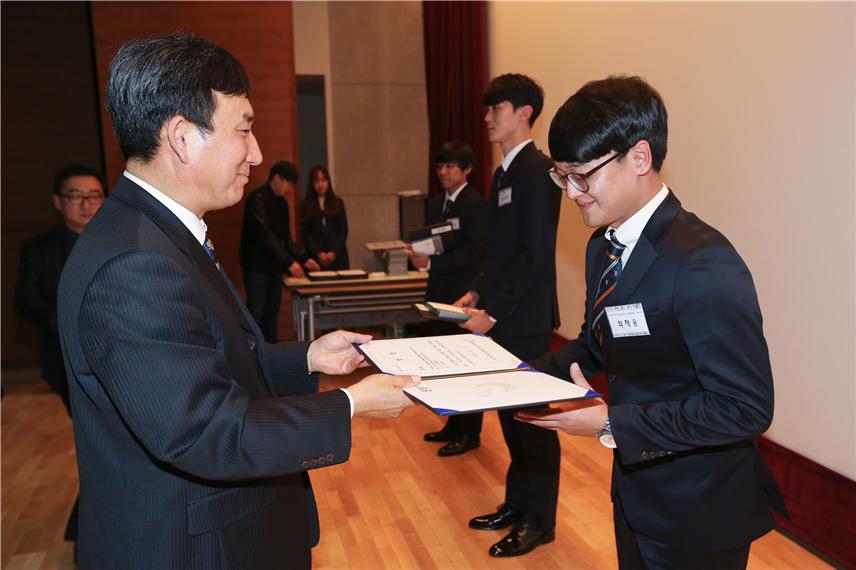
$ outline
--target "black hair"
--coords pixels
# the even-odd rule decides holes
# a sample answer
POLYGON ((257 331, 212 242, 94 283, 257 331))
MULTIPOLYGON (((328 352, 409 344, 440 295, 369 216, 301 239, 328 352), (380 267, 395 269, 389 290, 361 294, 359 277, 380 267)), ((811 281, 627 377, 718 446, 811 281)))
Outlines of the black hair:
POLYGON ((277 175, 283 180, 297 183, 298 179, 298 169, 293 163, 284 160, 276 163, 272 166, 269 172, 268 181, 269 182, 277 175))
POLYGON ((302 213, 302 220, 309 221, 319 219, 323 216, 330 218, 338 217, 344 213, 344 202, 339 197, 335 195, 331 178, 328 169, 322 165, 315 165, 310 170, 308 175, 306 196, 303 202, 302 213), (328 189, 325 196, 323 212, 320 206, 318 195, 315 191, 313 182, 317 173, 321 173, 328 182, 328 189))
POLYGON ((63 184, 69 178, 77 176, 88 176, 96 178, 99 182, 104 193, 107 194, 107 189, 103 175, 99 171, 87 166, 79 164, 70 164, 62 167, 55 173, 53 180, 53 191, 55 195, 60 195, 63 184))
POLYGON ((461 141, 451 141, 446 143, 435 153, 434 164, 436 165, 448 163, 455 163, 462 171, 475 166, 475 154, 472 148, 467 144, 461 141))
POLYGON ((642 139, 650 144, 653 170, 659 172, 667 152, 667 112, 662 99, 658 92, 640 77, 611 76, 605 79, 587 83, 574 94, 561 106, 552 120, 549 132, 549 146, 552 159, 556 161, 580 164, 585 163, 614 151, 623 155, 642 139))
POLYGON ((505 74, 493 78, 488 85, 484 94, 483 101, 484 105, 489 106, 496 105, 504 101, 510 101, 514 110, 524 105, 532 106, 533 112, 529 119, 529 124, 531 128, 542 111, 544 99, 544 92, 540 85, 528 76, 520 74, 505 74))
POLYGON ((216 109, 215 91, 227 96, 249 95, 249 80, 242 66, 229 52, 209 41, 186 32, 177 32, 130 41, 122 45, 110 65, 106 87, 106 105, 120 147, 126 159, 136 158, 148 163, 159 149, 159 136, 162 126, 175 115, 183 116, 207 134, 213 130, 213 116, 216 109))

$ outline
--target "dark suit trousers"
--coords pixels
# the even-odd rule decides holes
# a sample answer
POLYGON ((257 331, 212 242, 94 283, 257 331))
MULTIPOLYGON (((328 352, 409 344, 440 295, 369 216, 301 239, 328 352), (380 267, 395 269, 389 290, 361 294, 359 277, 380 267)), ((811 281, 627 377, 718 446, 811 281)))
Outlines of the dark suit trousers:
POLYGON ((278 272, 273 274, 256 272, 244 270, 244 280, 247 296, 247 308, 261 330, 266 341, 273 343, 277 343, 277 327, 282 295, 282 274, 278 272))
MULTIPOLYGON (((555 527, 560 473, 561 449, 556 432, 514 420, 515 409, 498 411, 504 438, 508 447, 511 461, 506 477, 506 490, 505 503, 514 511, 524 513, 524 520, 537 530, 549 531, 555 527)), ((528 337, 509 339, 494 339, 502 346, 523 360, 529 362, 548 352, 553 333, 528 337)))
POLYGON ((747 567, 750 544, 734 549, 719 551, 686 550, 670 547, 634 531, 626 519, 619 498, 614 498, 614 524, 619 570, 682 570, 686 569, 701 570, 743 570, 747 567))

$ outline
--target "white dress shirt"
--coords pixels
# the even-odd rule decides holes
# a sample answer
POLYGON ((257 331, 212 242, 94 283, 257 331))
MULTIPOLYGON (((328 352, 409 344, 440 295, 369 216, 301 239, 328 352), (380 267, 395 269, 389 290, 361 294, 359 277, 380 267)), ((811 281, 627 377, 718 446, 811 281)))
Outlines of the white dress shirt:
POLYGON ((509 167, 517 155, 522 149, 525 146, 534 139, 529 138, 519 144, 512 149, 506 154, 502 157, 501 164, 502 169, 506 172, 508 171, 509 167))
POLYGON ((621 261, 622 267, 626 267, 632 251, 639 239, 643 230, 655 211, 668 195, 668 189, 664 183, 658 193, 644 206, 617 228, 609 226, 604 236, 607 241, 610 234, 610 230, 614 230, 616 239, 627 248, 622 253, 621 261))

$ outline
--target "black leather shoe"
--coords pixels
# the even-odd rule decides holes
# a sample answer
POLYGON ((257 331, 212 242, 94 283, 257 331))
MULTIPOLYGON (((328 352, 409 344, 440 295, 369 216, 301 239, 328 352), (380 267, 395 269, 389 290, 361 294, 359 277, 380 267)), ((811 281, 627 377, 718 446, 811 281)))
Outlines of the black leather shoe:
POLYGON ((476 517, 469 521, 469 527, 478 530, 497 530, 509 527, 519 522, 523 514, 514 512, 504 504, 500 504, 497 508, 496 512, 476 517))
POLYGON ((530 552, 539 545, 549 543, 555 540, 555 530, 543 531, 533 530, 527 522, 514 528, 508 535, 498 542, 491 546, 488 553, 493 557, 510 557, 523 555, 530 552))
POLYGON ((439 431, 426 433, 424 436, 424 440, 430 442, 450 442, 453 438, 452 434, 445 429, 439 431))
POLYGON ((461 436, 457 436, 444 446, 438 450, 438 454, 443 457, 458 455, 473 449, 480 447, 480 438, 477 434, 476 436, 463 435, 461 436))

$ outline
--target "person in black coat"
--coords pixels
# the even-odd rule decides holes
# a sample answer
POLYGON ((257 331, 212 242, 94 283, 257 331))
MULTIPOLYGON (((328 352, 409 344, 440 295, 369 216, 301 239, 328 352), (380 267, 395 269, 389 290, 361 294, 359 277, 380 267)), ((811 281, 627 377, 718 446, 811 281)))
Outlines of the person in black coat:
MULTIPOLYGON (((450 222, 453 230, 442 234, 443 253, 431 255, 415 254, 408 245, 408 254, 414 267, 430 269, 425 300, 452 304, 464 294, 481 271, 486 246, 488 210, 488 204, 466 179, 474 168, 475 156, 471 146, 459 141, 445 143, 435 156, 436 174, 444 192, 434 195, 427 201, 425 222, 427 226, 445 222, 450 222)), ((443 429, 425 434, 426 442, 448 442, 437 451, 440 456, 454 456, 479 447, 483 413, 450 416, 443 429)), ((464 332, 454 323, 430 320, 425 330, 426 335, 460 334, 464 332)))
POLYGON ((316 165, 310 170, 306 196, 302 203, 302 237, 308 256, 319 264, 323 270, 331 270, 346 269, 350 268, 347 246, 348 227, 344 201, 335 195, 328 170, 324 166, 316 165))
MULTIPOLYGON (((561 192, 551 180, 548 172, 553 163, 537 149, 531 138, 531 129, 543 106, 543 91, 535 81, 525 75, 507 74, 495 78, 489 83, 484 96, 486 125, 489 139, 500 145, 503 155, 492 181, 487 251, 481 281, 473 284, 473 289, 455 303, 466 308, 471 318, 461 326, 473 332, 485 334, 527 363, 548 352, 554 329, 560 325, 556 287, 555 251, 561 192)), ((518 556, 554 539, 561 453, 557 434, 514 420, 514 409, 497 412, 511 459, 506 478, 505 501, 492 513, 473 518, 469 527, 481 530, 493 530, 512 527, 509 534, 490 548, 490 556, 518 556)))
POLYGON ((247 307, 264 334, 265 339, 269 342, 277 342, 277 326, 283 290, 282 278, 284 272, 293 277, 305 277, 305 270, 315 271, 320 268, 292 238, 290 228, 290 213, 288 197, 294 195, 297 186, 298 172, 296 166, 287 161, 279 161, 271 167, 267 183, 253 191, 246 200, 240 243, 240 257, 247 297, 247 307))
MULTIPOLYGON (((67 412, 71 414, 68 382, 62 356, 58 330, 57 311, 57 298, 60 275, 67 259, 79 236, 98 210, 105 198, 105 185, 101 174, 88 166, 73 164, 61 168, 54 176, 52 203, 62 216, 63 226, 24 241, 21 246, 20 264, 14 299, 14 308, 20 316, 36 325, 40 330, 39 359, 43 378, 54 392, 60 396, 67 412)), ((77 501, 75 501, 65 532, 66 540, 77 540, 77 501)))
POLYGON ((586 314, 578 337, 557 352, 532 365, 588 388, 586 376, 603 370, 609 384, 609 406, 602 401, 568 404, 553 409, 520 411, 517 418, 547 429, 585 437, 596 437, 614 453, 611 490, 618 559, 620 569, 669 568, 732 570, 746 568, 751 542, 773 528, 771 507, 787 517, 781 494, 754 442, 769 426, 773 415, 773 379, 758 301, 751 274, 732 244, 719 232, 685 210, 659 174, 667 151, 667 114, 661 96, 641 78, 618 76, 588 83, 562 105, 552 121, 549 135, 554 180, 578 207, 585 225, 596 228, 586 247, 586 314))

